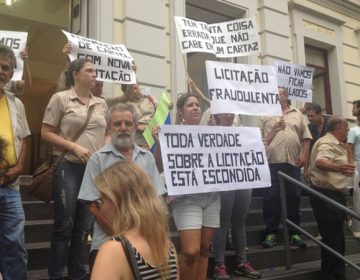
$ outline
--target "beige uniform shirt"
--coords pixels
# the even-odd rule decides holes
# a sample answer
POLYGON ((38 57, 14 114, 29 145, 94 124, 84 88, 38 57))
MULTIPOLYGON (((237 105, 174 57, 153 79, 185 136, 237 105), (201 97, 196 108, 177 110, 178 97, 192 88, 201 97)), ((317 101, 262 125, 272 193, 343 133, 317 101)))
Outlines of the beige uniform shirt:
POLYGON ((344 143, 339 142, 331 133, 327 133, 327 134, 318 140, 314 145, 312 149, 310 160, 311 180, 312 184, 320 188, 328 189, 333 190, 345 190, 347 182, 347 177, 340 172, 328 171, 324 171, 317 168, 315 164, 317 160, 322 159, 328 160, 334 163, 347 163, 347 155, 344 143))
MULTIPOLYGON (((207 126, 211 116, 211 108, 208 108, 203 112, 202 117, 200 121, 200 125, 204 125, 207 126)), ((236 114, 235 115, 233 123, 233 126, 243 126, 243 124, 240 115, 236 114)))
MULTIPOLYGON (((277 132, 270 144, 268 144, 267 154, 269 163, 288 163, 295 166, 301 151, 302 143, 303 139, 312 139, 311 134, 306 124, 302 113, 298 110, 290 106, 289 111, 284 115, 286 126, 286 128, 277 132)), ((261 117, 261 131, 264 138, 266 137, 274 126, 280 119, 280 117, 276 116, 272 117, 261 117)))
MULTIPOLYGON (((43 123, 56 127, 58 135, 66 139, 71 141, 85 123, 88 114, 88 110, 91 106, 95 106, 88 124, 87 127, 77 140, 76 143, 81 146, 88 149, 93 153, 104 145, 104 138, 106 127, 106 118, 107 106, 105 100, 94 96, 90 93, 91 98, 88 106, 87 106, 81 102, 73 88, 71 89, 55 93, 51 98, 45 112, 43 123)), ((82 163, 77 157, 69 153, 64 157, 68 160, 75 163, 82 163)), ((60 155, 62 151, 54 147, 53 154, 60 155)))
MULTIPOLYGON (((138 124, 141 125, 147 125, 148 123, 155 113, 157 104, 157 100, 151 96, 145 96, 143 95, 139 100, 135 101, 128 101, 127 104, 132 105, 134 108, 138 118, 138 124)), ((136 131, 136 135, 135 140, 136 144, 142 147, 148 147, 148 145, 144 137, 143 136, 143 131, 136 131)))
POLYGON ((127 104, 132 105, 134 108, 136 112, 138 119, 138 123, 141 124, 147 124, 153 116, 155 113, 157 104, 157 100, 151 96, 150 97, 146 96, 142 96, 139 100, 135 101, 128 101, 127 104))

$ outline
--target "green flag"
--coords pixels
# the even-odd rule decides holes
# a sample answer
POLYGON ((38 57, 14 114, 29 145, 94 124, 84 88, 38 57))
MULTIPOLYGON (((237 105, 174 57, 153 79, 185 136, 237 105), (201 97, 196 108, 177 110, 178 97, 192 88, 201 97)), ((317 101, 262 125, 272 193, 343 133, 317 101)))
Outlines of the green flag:
POLYGON ((155 141, 152 136, 152 130, 156 125, 160 125, 164 124, 168 116, 169 112, 169 106, 170 102, 168 97, 166 93, 164 92, 163 91, 160 101, 157 106, 156 111, 153 117, 149 122, 143 133, 143 135, 148 144, 150 148, 155 144, 155 141))

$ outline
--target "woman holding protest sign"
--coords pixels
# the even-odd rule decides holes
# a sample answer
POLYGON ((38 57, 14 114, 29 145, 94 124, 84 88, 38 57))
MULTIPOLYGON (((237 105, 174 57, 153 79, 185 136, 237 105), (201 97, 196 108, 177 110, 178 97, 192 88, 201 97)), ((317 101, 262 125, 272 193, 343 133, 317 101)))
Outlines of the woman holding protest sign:
POLYGON ((93 153, 103 145, 106 127, 105 115, 107 110, 107 106, 104 100, 93 95, 90 90, 95 84, 96 78, 94 65, 87 59, 77 59, 70 63, 65 74, 67 90, 55 93, 51 98, 45 112, 41 130, 42 139, 53 146, 53 161, 65 152, 65 156, 56 167, 53 174, 54 197, 54 228, 51 243, 49 270, 49 279, 61 279, 66 261, 68 255, 68 273, 71 279, 86 279, 87 275, 86 269, 87 259, 87 236, 91 220, 91 216, 86 205, 77 199, 87 161, 93 153))
MULTIPOLYGON (((220 197, 218 192, 212 193, 205 193, 185 195, 170 199, 173 216, 177 229, 179 233, 181 249, 180 265, 180 279, 191 280, 206 279, 207 274, 209 249, 211 241, 214 235, 215 229, 219 227, 220 197)), ((198 125, 201 118, 201 110, 197 94, 187 93, 179 97, 177 103, 177 112, 181 125, 198 125)), ((155 158, 157 158, 158 167, 160 172, 163 170, 162 165, 158 138, 159 126, 154 128, 153 135, 156 140, 156 149, 155 158)))
MULTIPOLYGON (((227 232, 231 229, 231 234, 236 256, 235 274, 239 276, 243 276, 255 279, 261 278, 261 274, 253 269, 251 265, 246 258, 246 220, 250 206, 252 190, 250 189, 244 189, 240 190, 226 191, 220 193, 221 200, 220 221, 220 228, 216 230, 213 241, 213 247, 215 255, 215 260, 216 264, 214 269, 213 276, 216 279, 230 279, 225 266, 225 252, 227 236, 227 232)), ((210 117, 208 124, 210 125, 229 126, 233 125, 235 114, 215 114, 210 117)))

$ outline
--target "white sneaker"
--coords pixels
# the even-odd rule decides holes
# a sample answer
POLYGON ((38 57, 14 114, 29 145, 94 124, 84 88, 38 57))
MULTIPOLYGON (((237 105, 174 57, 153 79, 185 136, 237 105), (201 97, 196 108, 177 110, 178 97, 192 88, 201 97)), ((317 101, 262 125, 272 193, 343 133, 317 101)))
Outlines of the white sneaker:
POLYGON ((351 230, 352 224, 352 220, 350 219, 347 221, 345 221, 345 225, 347 229, 351 230))
POLYGON ((322 240, 322 235, 321 237, 320 233, 318 233, 315 238, 320 241, 322 240))

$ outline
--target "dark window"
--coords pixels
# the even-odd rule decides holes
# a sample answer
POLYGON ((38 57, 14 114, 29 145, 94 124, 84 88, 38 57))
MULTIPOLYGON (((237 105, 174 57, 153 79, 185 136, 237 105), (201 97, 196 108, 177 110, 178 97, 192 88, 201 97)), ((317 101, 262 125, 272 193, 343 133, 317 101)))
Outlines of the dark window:
POLYGON ((328 56, 327 50, 307 45, 305 47, 306 65, 315 68, 313 80, 313 87, 314 85, 313 94, 313 103, 317 103, 323 108, 323 112, 327 114, 332 114, 332 108, 331 95, 329 75, 328 60, 327 58, 328 56))

